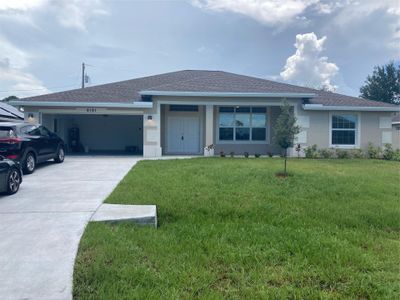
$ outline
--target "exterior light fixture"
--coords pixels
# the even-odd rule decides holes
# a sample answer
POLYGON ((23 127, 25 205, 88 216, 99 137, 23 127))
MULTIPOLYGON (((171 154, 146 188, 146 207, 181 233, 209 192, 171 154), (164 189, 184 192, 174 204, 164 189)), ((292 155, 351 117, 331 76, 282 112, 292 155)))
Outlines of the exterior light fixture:
POLYGON ((33 123, 34 121, 34 114, 33 113, 29 113, 28 116, 28 122, 33 123))
POLYGON ((151 121, 153 119, 152 115, 148 115, 147 118, 147 120, 151 121))

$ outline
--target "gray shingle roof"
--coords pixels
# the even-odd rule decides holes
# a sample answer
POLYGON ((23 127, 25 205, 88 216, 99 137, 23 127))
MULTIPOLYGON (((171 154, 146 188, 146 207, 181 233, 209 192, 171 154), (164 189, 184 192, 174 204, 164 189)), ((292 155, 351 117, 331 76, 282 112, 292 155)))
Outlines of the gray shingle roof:
POLYGON ((188 70, 180 71, 145 77, 90 87, 32 97, 20 99, 26 101, 77 102, 96 102, 129 103, 135 101, 141 101, 140 91, 144 91, 148 90, 155 91, 203 92, 226 92, 249 93, 315 93, 317 96, 309 100, 309 104, 320 104, 328 106, 353 106, 392 107, 393 105, 381 102, 373 101, 304 87, 247 76, 220 71, 188 70))

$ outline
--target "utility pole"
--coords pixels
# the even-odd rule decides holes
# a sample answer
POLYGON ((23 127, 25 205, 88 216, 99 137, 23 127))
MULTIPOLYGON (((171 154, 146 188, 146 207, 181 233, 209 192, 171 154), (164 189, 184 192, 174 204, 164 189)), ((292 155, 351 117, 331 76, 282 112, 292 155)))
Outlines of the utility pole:
POLYGON ((85 64, 83 61, 82 66, 82 87, 81 85, 82 89, 85 87, 85 64))

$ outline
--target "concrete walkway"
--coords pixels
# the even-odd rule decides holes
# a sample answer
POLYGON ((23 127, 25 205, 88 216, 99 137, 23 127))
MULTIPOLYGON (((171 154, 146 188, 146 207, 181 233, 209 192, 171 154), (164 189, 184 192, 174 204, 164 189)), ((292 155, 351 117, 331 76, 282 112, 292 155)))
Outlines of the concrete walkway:
POLYGON ((12 196, 0 196, 0 299, 72 299, 72 280, 74 261, 81 236, 87 223, 102 202, 124 176, 140 159, 132 157, 88 157, 68 157, 63 164, 57 164, 49 163, 40 167, 34 174, 25 176, 19 192, 12 196))
POLYGON ((127 221, 143 225, 149 225, 157 227, 157 212, 156 205, 136 205, 114 204, 102 204, 98 209, 92 216, 91 221, 98 222, 123 222, 127 221))

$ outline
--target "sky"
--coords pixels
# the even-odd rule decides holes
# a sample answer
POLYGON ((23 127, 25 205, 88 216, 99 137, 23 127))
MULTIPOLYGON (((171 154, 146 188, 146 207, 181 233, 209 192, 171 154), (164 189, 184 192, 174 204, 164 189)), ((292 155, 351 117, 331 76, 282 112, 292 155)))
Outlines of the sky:
POLYGON ((400 0, 338 0, 334 1, 316 0, 187 0, 166 1, 136 0, 0 0, 0 99, 12 95, 21 97, 79 88, 81 80, 81 64, 85 61, 90 86, 179 70, 196 69, 220 70, 300 85, 319 88, 324 87, 336 92, 358 96, 360 87, 376 65, 382 65, 392 60, 400 62, 400 0))

